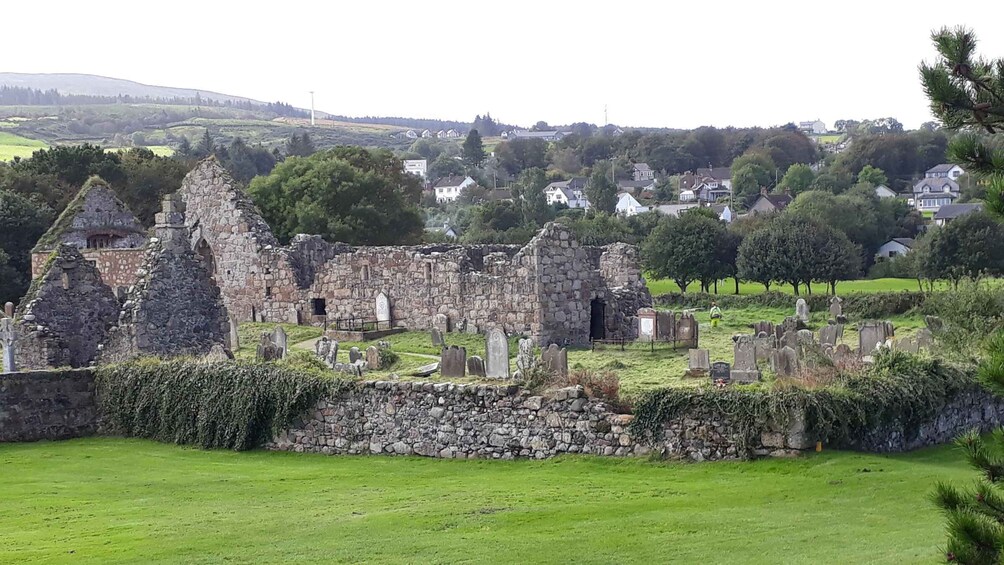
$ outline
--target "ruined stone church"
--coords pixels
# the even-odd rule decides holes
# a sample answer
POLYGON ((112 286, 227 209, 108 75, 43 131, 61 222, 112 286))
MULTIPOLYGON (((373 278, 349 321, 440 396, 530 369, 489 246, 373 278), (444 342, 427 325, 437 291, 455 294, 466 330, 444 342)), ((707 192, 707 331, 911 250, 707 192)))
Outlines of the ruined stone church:
MULTIPOLYGON (((640 271, 636 248, 625 243, 593 248, 579 244, 572 233, 560 223, 549 223, 527 245, 433 245, 402 247, 367 247, 325 242, 319 236, 297 235, 288 246, 281 246, 247 195, 213 157, 203 160, 187 175, 177 196, 184 224, 183 236, 220 295, 228 317, 235 321, 279 322, 334 327, 370 326, 419 330, 436 326, 455 331, 483 332, 493 328, 533 337, 539 344, 586 344, 592 339, 635 337, 637 309, 651 305, 651 298, 640 271)), ((41 240, 33 259, 36 277, 41 275, 47 259, 60 245, 74 246, 99 273, 105 285, 118 292, 121 300, 148 274, 142 263, 148 240, 136 241, 136 221, 107 188, 88 187, 80 196, 80 203, 41 240)))

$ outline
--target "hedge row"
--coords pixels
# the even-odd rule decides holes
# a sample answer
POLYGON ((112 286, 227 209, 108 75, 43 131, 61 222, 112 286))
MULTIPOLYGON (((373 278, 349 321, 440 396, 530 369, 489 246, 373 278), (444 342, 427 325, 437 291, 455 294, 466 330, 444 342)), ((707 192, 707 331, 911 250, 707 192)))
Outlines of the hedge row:
MULTIPOLYGON (((654 297, 654 302, 657 306, 668 307, 707 309, 713 301, 725 309, 739 309, 753 307, 790 308, 794 314, 795 301, 799 298, 789 294, 772 291, 759 294, 741 295, 697 293, 668 293, 654 297)), ((858 318, 878 318, 907 313, 922 306, 927 297, 925 293, 914 291, 899 291, 897 292, 865 293, 854 293, 843 296, 843 309, 846 314, 858 318)), ((824 294, 806 295, 799 296, 807 301, 811 311, 828 311, 831 296, 824 294)))

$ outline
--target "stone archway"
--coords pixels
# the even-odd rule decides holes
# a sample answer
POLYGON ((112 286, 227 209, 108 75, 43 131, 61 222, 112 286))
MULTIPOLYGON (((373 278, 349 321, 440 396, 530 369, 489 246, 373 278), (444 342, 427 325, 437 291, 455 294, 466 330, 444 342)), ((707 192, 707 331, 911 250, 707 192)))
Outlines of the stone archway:
POLYGON ((216 267, 214 254, 211 247, 205 239, 201 238, 195 246, 195 252, 211 277, 215 281, 215 269, 216 267))

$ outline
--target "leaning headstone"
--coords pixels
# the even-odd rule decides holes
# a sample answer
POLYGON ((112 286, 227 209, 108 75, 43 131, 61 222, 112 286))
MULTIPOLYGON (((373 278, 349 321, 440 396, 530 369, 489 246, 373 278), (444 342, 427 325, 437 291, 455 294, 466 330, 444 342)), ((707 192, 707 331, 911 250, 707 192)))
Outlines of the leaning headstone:
POLYGON ((450 329, 449 317, 445 314, 438 314, 433 317, 432 326, 442 334, 448 333, 450 329))
POLYGON ((544 368, 550 372, 560 377, 567 377, 568 373, 567 356, 567 350, 563 348, 559 348, 556 344, 552 344, 541 352, 541 361, 544 368))
POLYGON ((831 318, 838 323, 845 323, 846 319, 843 314, 842 305, 843 299, 835 296, 830 299, 829 313, 831 318))
POLYGON ((288 352, 288 338, 286 333, 282 326, 276 326, 271 335, 271 340, 279 349, 281 353, 281 357, 284 358, 288 352))
POLYGON ((688 370, 687 376, 699 377, 708 374, 711 368, 709 350, 705 349, 690 349, 688 352, 689 357, 688 370))
POLYGON ((282 359, 282 350, 273 342, 271 334, 267 332, 262 332, 259 343, 256 350, 256 360, 260 362, 267 362, 282 359))
POLYGON ((440 329, 435 327, 431 329, 430 334, 431 342, 434 347, 441 347, 445 345, 443 335, 440 329))
POLYGON ((789 347, 796 351, 799 348, 798 331, 790 331, 783 334, 778 340, 777 347, 789 347))
POLYGON ((655 340, 656 334, 656 323, 657 315, 655 310, 650 308, 642 308, 637 311, 638 327, 638 341, 645 342, 651 342, 655 340))
POLYGON ((362 355, 358 347, 351 347, 349 351, 349 364, 353 364, 362 359, 362 355))
POLYGON ((331 344, 331 340, 325 336, 323 336, 316 341, 314 346, 315 356, 323 361, 326 361, 330 352, 331 344))
POLYGON ((482 357, 474 355, 468 358, 467 361, 467 371, 470 376, 475 377, 486 378, 486 372, 485 361, 482 357))
POLYGON ((798 367, 798 355, 795 349, 785 346, 773 352, 771 361, 772 369, 778 376, 791 376, 797 373, 798 367))
POLYGON ((17 335, 15 330, 13 318, 8 316, 0 319, 0 345, 3 351, 3 374, 12 373, 17 370, 16 361, 16 347, 17 335))
POLYGON ((369 346, 366 350, 365 358, 367 366, 369 370, 378 370, 381 368, 380 351, 376 346, 369 346))
POLYGON ((498 379, 509 379, 509 342, 505 333, 499 328, 494 328, 488 331, 486 338, 486 354, 485 365, 486 377, 498 379))
POLYGON ((849 345, 845 344, 839 344, 834 349, 831 358, 836 365, 840 365, 854 358, 855 356, 853 351, 849 345))
POLYGON ((730 364, 726 362, 715 362, 711 364, 709 372, 710 374, 711 382, 715 384, 729 384, 731 377, 730 364))
POLYGON ((731 368, 731 380, 746 384, 758 381, 762 378, 756 362, 754 339, 751 335, 739 335, 734 338, 734 361, 731 368))
POLYGON ((518 350, 516 360, 516 367, 522 377, 526 376, 528 372, 534 369, 536 365, 536 361, 533 354, 533 343, 531 339, 520 339, 518 345, 518 350))
POLYGON ((821 328, 819 341, 821 346, 831 345, 835 347, 842 337, 843 333, 843 325, 839 324, 831 324, 821 328))
POLYGON ((805 329, 806 325, 796 318, 798 317, 790 316, 785 318, 783 322, 775 327, 775 335, 780 339, 787 333, 791 333, 793 334, 800 329, 805 329))
POLYGON ((796 301, 795 316, 798 321, 804 322, 808 322, 810 318, 810 311, 809 307, 807 303, 804 298, 800 298, 796 301))
POLYGON ((757 361, 762 361, 769 362, 771 353, 777 346, 777 338, 771 333, 765 332, 761 332, 757 337, 753 338, 755 356, 757 361))
POLYGON ((465 347, 451 346, 443 349, 441 354, 440 371, 444 378, 463 378, 466 374, 466 369, 467 357, 465 347))

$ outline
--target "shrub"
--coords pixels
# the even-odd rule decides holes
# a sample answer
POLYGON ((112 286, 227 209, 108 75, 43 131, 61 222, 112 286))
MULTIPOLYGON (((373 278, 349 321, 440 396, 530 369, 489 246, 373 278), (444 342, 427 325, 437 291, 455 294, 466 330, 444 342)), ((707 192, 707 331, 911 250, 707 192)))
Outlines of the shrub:
POLYGON ((620 384, 618 376, 610 371, 597 372, 589 370, 578 370, 570 373, 564 384, 570 386, 581 385, 588 396, 604 401, 616 409, 627 412, 629 407, 622 401, 619 395, 620 384))
MULTIPOLYGON (((788 308, 793 309, 797 298, 789 294, 771 291, 759 294, 745 295, 719 295, 704 293, 668 293, 654 297, 655 304, 664 307, 690 308, 707 309, 713 301, 725 309, 740 309, 752 307, 788 308)), ((920 292, 902 291, 878 293, 855 293, 842 296, 844 300, 843 307, 845 313, 860 318, 879 318, 906 313, 923 305, 928 295, 920 292)), ((812 311, 827 311, 831 296, 824 294, 802 294, 800 298, 804 298, 812 311)))
POLYGON ((379 352, 380 364, 381 370, 389 370, 399 363, 400 359, 399 355, 397 353, 386 347, 380 347, 379 352))
POLYGON ((279 363, 256 364, 241 362, 212 363, 206 364, 191 360, 160 361, 149 359, 101 367, 97 371, 97 396, 104 425, 110 432, 208 448, 250 449, 262 444, 323 397, 337 394, 347 386, 347 382, 322 377, 316 373, 299 371, 279 363))
POLYGON ((980 349, 979 340, 987 338, 1004 328, 1004 288, 997 287, 981 281, 975 282, 963 281, 955 292, 935 293, 926 301, 922 310, 925 314, 936 315, 945 322, 944 328, 938 331, 938 336, 942 343, 954 351, 970 354, 980 349))

